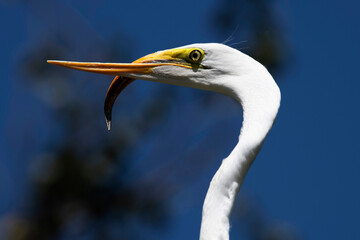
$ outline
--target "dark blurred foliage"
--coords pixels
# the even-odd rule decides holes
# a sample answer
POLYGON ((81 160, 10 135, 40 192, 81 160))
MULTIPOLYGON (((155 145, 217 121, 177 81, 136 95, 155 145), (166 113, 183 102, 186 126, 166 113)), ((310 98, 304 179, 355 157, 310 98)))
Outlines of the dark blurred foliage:
MULTIPOLYGON (((53 40, 51 44, 46 43, 34 48, 25 55, 21 65, 23 77, 39 96, 47 102, 53 110, 53 118, 60 130, 46 148, 48 150, 32 160, 32 165, 30 171, 30 178, 32 186, 29 198, 26 203, 27 207, 20 216, 13 217, 6 226, 7 230, 6 239, 51 239, 63 236, 65 231, 69 239, 83 235, 87 232, 91 233, 93 239, 138 239, 136 231, 132 231, 126 222, 127 218, 139 218, 145 224, 153 226, 165 226, 168 215, 166 200, 167 195, 162 195, 163 191, 159 191, 157 182, 147 179, 146 185, 134 183, 128 184, 123 177, 129 162, 127 158, 129 152, 134 148, 139 138, 155 125, 167 111, 167 104, 159 104, 166 96, 165 91, 159 91, 158 96, 153 96, 140 111, 142 115, 121 118, 126 119, 109 138, 104 135, 105 124, 93 129, 97 124, 92 115, 95 114, 88 97, 77 93, 80 92, 89 94, 97 89, 86 89, 69 81, 76 81, 76 77, 46 63, 45 59, 62 58, 63 54, 68 56, 73 49, 60 40, 65 36, 53 40), (117 234, 111 233, 110 225, 118 230, 117 234)), ((105 49, 103 58, 112 59, 116 49, 105 49)), ((102 114, 99 110, 95 113, 102 114)), ((111 46, 111 43, 103 45, 111 46)))
MULTIPOLYGON (((106 131, 105 121, 98 122, 98 116, 102 114, 102 101, 90 98, 91 95, 104 96, 105 92, 100 85, 93 83, 84 86, 84 81, 79 81, 81 74, 52 66, 46 63, 45 59, 71 59, 117 61, 130 58, 133 46, 129 44, 130 40, 120 34, 107 40, 100 40, 95 36, 86 32, 87 39, 82 39, 81 44, 72 38, 72 32, 83 27, 66 30, 56 27, 51 21, 47 22, 57 34, 43 37, 30 47, 25 52, 19 66, 23 83, 28 85, 38 97, 48 104, 52 120, 56 125, 51 141, 46 144, 44 151, 31 161, 30 174, 31 187, 26 200, 26 207, 16 214, 7 216, 2 228, 6 228, 5 239, 19 240, 28 239, 70 239, 87 236, 91 239, 146 239, 139 230, 142 225, 164 229, 171 221, 169 198, 180 186, 165 180, 165 172, 173 172, 181 180, 186 169, 171 169, 171 165, 163 165, 152 174, 131 181, 126 178, 132 152, 137 151, 139 140, 160 123, 169 111, 174 93, 163 85, 142 105, 136 107, 136 113, 119 112, 113 117, 121 120, 109 135, 106 131)), ((275 72, 283 66, 286 58, 287 48, 281 33, 281 27, 275 17, 271 1, 259 0, 222 0, 213 15, 214 27, 221 36, 237 29, 231 37, 238 39, 247 39, 248 48, 244 50, 275 72)), ((242 199, 239 207, 233 214, 234 219, 239 218, 245 235, 250 239, 260 240, 285 239, 297 239, 291 231, 278 225, 272 225, 263 213, 255 207, 249 205, 247 199, 242 199)), ((33 8, 34 14, 41 18, 41 9, 36 3, 33 8)), ((194 169, 200 169, 204 161, 191 162, 194 169)), ((67 13, 70 19, 77 18, 71 13, 67 13)), ((189 184, 192 178, 188 178, 183 184, 189 184)), ((123 98, 132 98, 131 93, 123 98)))

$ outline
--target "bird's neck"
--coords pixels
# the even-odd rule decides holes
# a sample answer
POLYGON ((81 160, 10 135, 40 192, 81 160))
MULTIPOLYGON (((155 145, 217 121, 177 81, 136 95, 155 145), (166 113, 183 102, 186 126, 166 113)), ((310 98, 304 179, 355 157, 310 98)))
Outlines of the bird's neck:
POLYGON ((243 121, 238 143, 230 154, 223 162, 211 181, 203 206, 202 220, 200 234, 200 240, 229 240, 229 221, 230 215, 235 199, 246 174, 259 151, 267 135, 273 124, 279 108, 280 100, 280 92, 276 84, 269 73, 265 70, 263 74, 256 76, 264 78, 259 80, 244 76, 240 79, 236 79, 228 82, 227 90, 224 93, 230 96, 240 103, 243 109, 243 121))

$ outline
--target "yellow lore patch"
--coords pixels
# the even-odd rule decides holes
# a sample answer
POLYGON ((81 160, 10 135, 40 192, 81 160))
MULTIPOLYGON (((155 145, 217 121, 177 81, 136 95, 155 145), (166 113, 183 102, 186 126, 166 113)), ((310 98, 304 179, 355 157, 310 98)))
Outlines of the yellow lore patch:
POLYGON ((204 57, 204 52, 202 49, 198 48, 180 48, 176 49, 173 49, 162 51, 147 55, 133 62, 134 63, 173 63, 180 66, 190 68, 197 67, 197 68, 201 67, 200 64, 201 61, 204 57))

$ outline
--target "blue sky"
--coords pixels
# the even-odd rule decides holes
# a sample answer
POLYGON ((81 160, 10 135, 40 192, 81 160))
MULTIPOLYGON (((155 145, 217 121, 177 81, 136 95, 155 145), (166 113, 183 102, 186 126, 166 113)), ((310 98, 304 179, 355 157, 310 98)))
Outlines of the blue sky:
MULTIPOLYGON (((291 49, 291 62, 277 78, 282 94, 282 103, 276 123, 251 169, 240 192, 240 197, 249 198, 266 213, 267 217, 272 221, 289 225, 304 239, 360 239, 358 228, 360 211, 360 160, 358 148, 360 129, 359 95, 360 85, 358 70, 360 49, 360 23, 358 15, 359 3, 348 3, 336 1, 290 1, 280 0, 273 3, 291 49)), ((27 139, 25 124, 30 118, 35 132, 54 125, 43 112, 48 109, 20 79, 17 69, 23 50, 42 40, 37 37, 45 30, 50 37, 54 28, 64 29, 73 21, 64 19, 64 24, 58 25, 51 13, 54 9, 45 14, 46 5, 45 1, 34 6, 17 3, 0 2, 0 17, 3 34, 0 38, 1 47, 0 70, 2 81, 0 92, 0 188, 1 194, 0 213, 4 214, 19 208, 20 200, 26 193, 26 182, 30 158, 23 158, 24 154, 28 155, 35 154, 48 139, 46 131, 38 135, 39 139, 27 139), (30 141, 33 146, 33 152, 19 153, 18 148, 30 141)), ((229 153, 237 137, 241 121, 241 112, 233 102, 225 97, 205 109, 199 109, 198 90, 183 88, 172 111, 163 124, 142 141, 142 150, 134 154, 134 162, 148 161, 156 165, 156 159, 181 155, 178 161, 182 161, 199 146, 212 148, 218 162, 211 160, 205 174, 196 182, 173 197, 174 224, 164 233, 152 233, 162 239, 192 239, 198 236, 202 202, 209 182, 221 159, 229 153), (160 144, 164 137, 174 144, 165 149, 160 144), (224 143, 218 144, 211 140, 220 136, 224 143)), ((177 3, 169 1, 140 1, 114 2, 105 1, 63 1, 55 5, 70 9, 74 16, 82 20, 82 27, 73 40, 81 42, 83 35, 106 39, 120 32, 129 39, 129 46, 136 46, 132 53, 134 58, 159 50, 197 42, 222 42, 228 37, 215 34, 208 26, 209 16, 217 5, 215 0, 206 2, 185 0, 177 3)), ((156 90, 157 84, 138 81, 129 89, 137 94, 156 90)), ((68 58, 83 60, 84 52, 93 50, 85 46, 68 58)), ((89 74, 86 78, 101 79, 89 74)), ((239 42, 245 39, 235 39, 239 42)))

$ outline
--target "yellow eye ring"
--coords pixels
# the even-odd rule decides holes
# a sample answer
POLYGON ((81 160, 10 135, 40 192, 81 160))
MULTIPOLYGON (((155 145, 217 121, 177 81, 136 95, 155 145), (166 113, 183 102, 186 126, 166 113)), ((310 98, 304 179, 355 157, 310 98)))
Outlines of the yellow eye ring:
POLYGON ((194 50, 192 51, 191 51, 189 55, 189 59, 194 63, 196 63, 200 62, 200 61, 202 58, 202 52, 198 50, 194 50))

